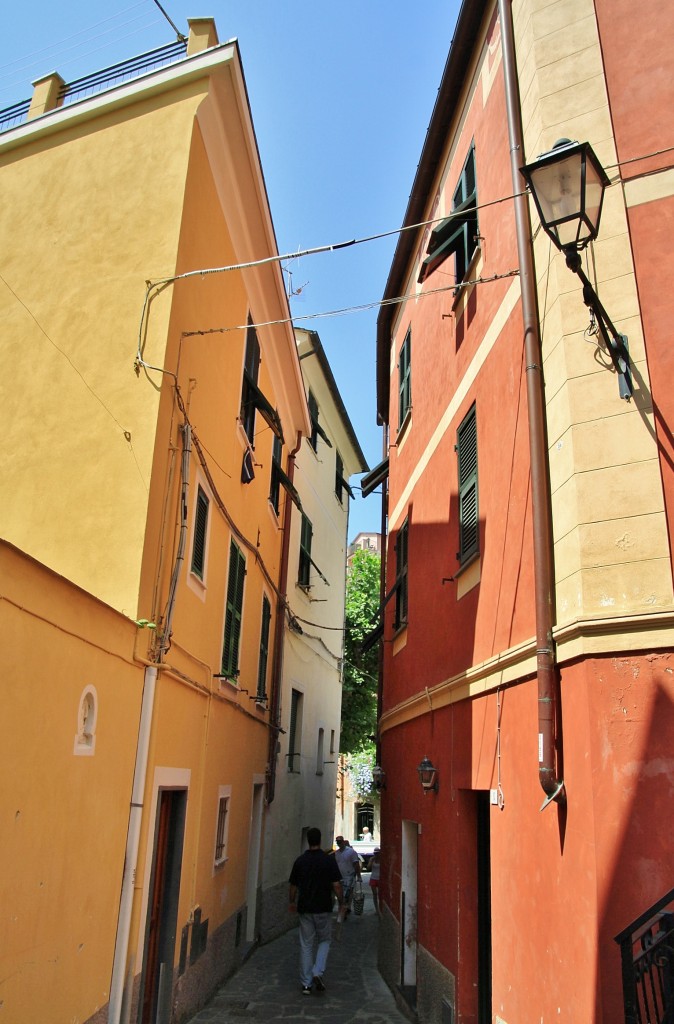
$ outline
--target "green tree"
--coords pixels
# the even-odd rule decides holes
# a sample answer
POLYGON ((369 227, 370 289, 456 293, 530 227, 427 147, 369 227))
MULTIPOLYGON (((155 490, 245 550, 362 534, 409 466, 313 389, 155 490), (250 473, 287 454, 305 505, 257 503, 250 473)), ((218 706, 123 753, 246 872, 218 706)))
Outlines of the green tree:
POLYGON ((380 556, 361 549, 354 554, 346 583, 346 614, 345 659, 343 679, 342 718, 340 750, 346 754, 359 752, 372 747, 371 737, 376 733, 377 717, 378 646, 362 654, 362 642, 376 624, 380 598, 380 556))

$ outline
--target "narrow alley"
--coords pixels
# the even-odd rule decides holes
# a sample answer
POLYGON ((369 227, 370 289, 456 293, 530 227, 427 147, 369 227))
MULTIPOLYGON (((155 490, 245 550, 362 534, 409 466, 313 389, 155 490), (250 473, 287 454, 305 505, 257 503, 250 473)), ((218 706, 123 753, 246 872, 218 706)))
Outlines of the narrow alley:
POLYGON ((229 1024, 247 1019, 268 1023, 282 1021, 286 1024, 296 1018, 306 1022, 319 1021, 323 1024, 350 1024, 406 1024, 407 1019, 397 1006, 394 997, 377 969, 377 947, 379 920, 374 911, 369 885, 365 884, 365 904, 362 916, 352 915, 339 927, 334 913, 333 936, 325 978, 326 992, 303 996, 299 979, 299 946, 297 929, 293 928, 277 939, 256 949, 238 972, 222 985, 208 1004, 191 1020, 189 1024, 229 1024))

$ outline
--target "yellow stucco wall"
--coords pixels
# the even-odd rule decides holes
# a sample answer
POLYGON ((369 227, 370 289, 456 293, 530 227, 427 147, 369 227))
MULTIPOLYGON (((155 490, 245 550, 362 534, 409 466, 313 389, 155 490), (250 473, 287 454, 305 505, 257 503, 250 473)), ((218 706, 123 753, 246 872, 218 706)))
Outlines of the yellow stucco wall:
POLYGON ((0 765, 4 782, 0 813, 2 840, 0 849, 0 1001, 3 1017, 18 1024, 55 1019, 86 1020, 108 997, 127 830, 133 768, 143 682, 143 667, 133 663, 134 625, 4 543, 0 543, 0 634, 13 640, 2 647, 3 710, 0 749, 0 765), (91 747, 76 745, 82 695, 94 687, 95 727, 91 747))
MULTIPOLYGON (((13 371, 3 376, 0 410, 5 447, 3 459, 4 485, 13 500, 3 504, 0 534, 127 615, 136 616, 142 548, 155 438, 158 393, 134 375, 133 367, 146 279, 174 272, 194 111, 204 93, 204 83, 193 83, 161 101, 149 100, 117 109, 45 137, 30 136, 23 146, 4 152, 0 139, 0 174, 5 206, 0 235, 3 260, 0 301, 6 364, 13 371)), ((147 351, 148 359, 163 360, 168 309, 156 306, 147 351)))

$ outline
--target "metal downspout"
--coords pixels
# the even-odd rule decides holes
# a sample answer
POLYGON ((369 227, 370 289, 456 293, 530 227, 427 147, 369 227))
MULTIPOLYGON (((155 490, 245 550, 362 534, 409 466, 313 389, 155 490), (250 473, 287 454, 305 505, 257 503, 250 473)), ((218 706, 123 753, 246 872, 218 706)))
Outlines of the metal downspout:
MULTIPOLYGON (((283 650, 285 626, 285 617, 287 602, 287 587, 292 501, 288 495, 285 502, 281 559, 279 574, 279 593, 276 605, 277 610, 275 623, 270 708, 269 765, 267 788, 267 805, 274 801, 277 764, 277 750, 280 727, 280 708, 283 666, 283 650)), ((292 484, 294 477, 295 459, 301 445, 302 433, 298 431, 296 445, 288 456, 287 476, 292 484)))
POLYGON ((543 371, 528 200, 523 191, 523 179, 519 171, 524 162, 521 119, 512 17, 511 0, 497 0, 501 27, 504 79, 515 212, 517 243, 520 271, 528 407, 533 526, 538 700, 538 729, 539 781, 546 795, 541 811, 551 802, 565 800, 564 783, 557 773, 558 754, 561 749, 561 718, 557 734, 559 683, 552 637, 554 580, 550 493, 549 489, 543 371))
MULTIPOLYGON (((386 595, 387 537, 388 487, 388 474, 382 482, 381 511, 380 528, 381 532, 380 551, 380 603, 382 618, 385 613, 383 606, 386 595)), ((376 744, 375 763, 380 766, 382 765, 381 754, 381 740, 379 725, 383 709, 384 644, 381 640, 378 645, 378 668, 376 744)), ((389 455, 389 426, 385 422, 382 426, 382 457, 384 461, 389 455)))

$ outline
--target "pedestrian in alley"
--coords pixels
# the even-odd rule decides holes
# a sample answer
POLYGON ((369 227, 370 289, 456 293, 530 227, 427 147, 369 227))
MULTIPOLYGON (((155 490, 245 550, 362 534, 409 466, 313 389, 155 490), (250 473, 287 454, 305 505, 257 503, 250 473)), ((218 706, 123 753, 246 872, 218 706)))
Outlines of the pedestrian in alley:
POLYGON ((371 890, 375 912, 380 916, 380 912, 378 898, 378 892, 381 874, 381 855, 380 848, 376 846, 370 864, 370 878, 369 883, 371 890))
POLYGON ((333 892, 341 903, 342 897, 341 874, 334 858, 321 849, 321 831, 317 828, 310 828, 307 833, 308 849, 294 861, 289 880, 289 910, 299 914, 300 974, 303 995, 310 995, 313 989, 318 992, 325 991, 324 975, 331 941, 333 892))
POLYGON ((343 901, 339 912, 338 919, 340 923, 351 911, 350 907, 356 878, 360 879, 361 873, 360 859, 357 853, 341 835, 335 839, 338 848, 334 857, 341 874, 343 889, 343 901))

